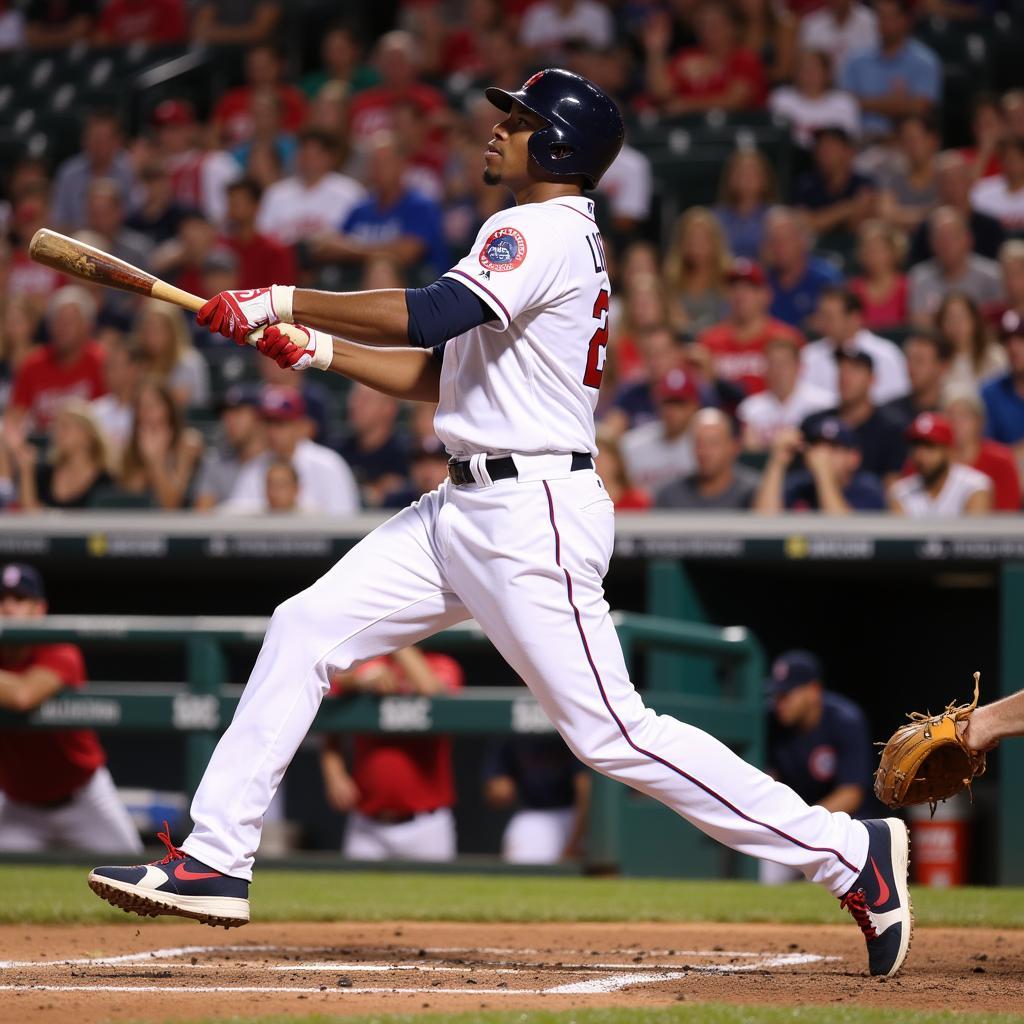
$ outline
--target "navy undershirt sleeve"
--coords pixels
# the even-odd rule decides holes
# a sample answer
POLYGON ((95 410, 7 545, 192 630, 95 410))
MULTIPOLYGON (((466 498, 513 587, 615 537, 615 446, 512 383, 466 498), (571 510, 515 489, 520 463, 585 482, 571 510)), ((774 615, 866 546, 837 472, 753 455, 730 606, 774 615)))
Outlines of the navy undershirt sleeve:
POLYGON ((408 316, 408 334, 410 343, 414 346, 424 348, 434 348, 442 343, 471 329, 496 319, 496 315, 487 304, 465 286, 450 278, 441 278, 424 288, 406 289, 405 294, 408 316))

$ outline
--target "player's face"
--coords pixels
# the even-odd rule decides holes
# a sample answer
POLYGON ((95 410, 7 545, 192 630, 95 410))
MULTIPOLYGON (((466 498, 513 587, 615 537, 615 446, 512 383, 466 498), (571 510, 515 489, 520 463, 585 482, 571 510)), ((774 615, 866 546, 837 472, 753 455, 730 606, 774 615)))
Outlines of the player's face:
POLYGON ((506 118, 494 125, 492 137, 486 148, 484 155, 485 168, 483 176, 485 183, 492 185, 503 184, 512 189, 533 179, 529 171, 530 161, 528 146, 530 135, 545 125, 544 120, 515 103, 506 118))
POLYGON ((35 598, 20 596, 11 592, 5 592, 0 597, 0 617, 7 618, 31 618, 42 617, 46 612, 46 603, 35 598))

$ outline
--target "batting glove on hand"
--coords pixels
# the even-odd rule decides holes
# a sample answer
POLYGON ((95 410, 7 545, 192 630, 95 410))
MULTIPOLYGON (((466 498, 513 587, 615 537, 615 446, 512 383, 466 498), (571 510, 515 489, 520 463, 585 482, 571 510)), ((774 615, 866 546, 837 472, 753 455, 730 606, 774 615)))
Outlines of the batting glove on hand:
POLYGON ((275 285, 263 288, 221 292, 205 303, 197 314, 197 322, 215 332, 232 339, 239 344, 245 344, 247 336, 257 329, 292 319, 292 298, 295 286, 275 285))
POLYGON ((248 341, 256 346, 260 353, 272 359, 282 368, 301 370, 311 366, 320 369, 329 369, 333 358, 333 339, 327 334, 299 325, 282 323, 257 330, 249 336, 248 341))

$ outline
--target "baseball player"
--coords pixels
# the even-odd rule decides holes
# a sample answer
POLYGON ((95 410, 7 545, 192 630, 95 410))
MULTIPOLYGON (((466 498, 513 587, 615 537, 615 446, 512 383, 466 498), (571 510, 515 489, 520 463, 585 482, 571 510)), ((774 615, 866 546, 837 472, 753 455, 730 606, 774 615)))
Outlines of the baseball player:
MULTIPOLYGON (((34 852, 56 847, 141 852, 142 844, 130 816, 118 796, 106 762, 106 755, 95 732, 87 729, 62 730, 6 730, 0 733, 0 851, 34 852)), ((80 649, 72 644, 23 645, 6 643, 0 647, 0 708, 24 712, 33 710, 66 687, 76 689, 85 684, 85 667, 80 649)), ((0 569, 0 618, 20 619, 45 617, 47 607, 43 578, 33 566, 13 562, 0 569)))
POLYGON ((473 617, 532 692, 576 756, 586 764, 665 803, 708 834, 739 852, 792 865, 839 897, 865 933, 871 973, 891 976, 905 961, 912 925, 907 885, 908 833, 898 818, 864 822, 811 805, 702 731, 646 708, 629 678, 602 586, 614 540, 614 507, 594 469, 594 417, 608 341, 609 280, 590 190, 622 146, 623 120, 613 101, 590 81, 558 68, 536 73, 516 93, 493 88, 486 95, 502 113, 483 155, 485 182, 509 188, 518 204, 487 219, 467 257, 426 288, 329 294, 282 285, 217 295, 200 310, 199 322, 242 343, 255 331, 259 352, 286 367, 328 369, 404 400, 438 402, 434 428, 451 456, 448 480, 369 534, 315 584, 277 608, 235 717, 218 744, 192 804, 193 833, 157 865, 96 868, 88 880, 98 895, 125 909, 190 917, 215 925, 243 925, 249 918, 248 887, 263 814, 319 706, 333 670, 343 670, 473 617))

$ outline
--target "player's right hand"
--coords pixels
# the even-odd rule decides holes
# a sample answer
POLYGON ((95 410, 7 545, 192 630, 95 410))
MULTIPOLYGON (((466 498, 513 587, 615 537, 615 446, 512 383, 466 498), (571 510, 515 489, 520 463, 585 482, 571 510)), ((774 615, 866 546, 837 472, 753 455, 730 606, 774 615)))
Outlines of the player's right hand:
POLYGON ((260 328, 291 320, 293 286, 274 285, 262 288, 221 292, 206 302, 197 314, 197 322, 215 332, 232 339, 238 344, 246 344, 247 335, 260 328))
POLYGON ((333 341, 330 336, 298 324, 283 323, 258 330, 246 340, 254 343, 260 353, 272 359, 283 369, 301 370, 311 366, 321 369, 328 369, 333 358, 333 341))

